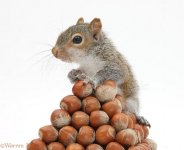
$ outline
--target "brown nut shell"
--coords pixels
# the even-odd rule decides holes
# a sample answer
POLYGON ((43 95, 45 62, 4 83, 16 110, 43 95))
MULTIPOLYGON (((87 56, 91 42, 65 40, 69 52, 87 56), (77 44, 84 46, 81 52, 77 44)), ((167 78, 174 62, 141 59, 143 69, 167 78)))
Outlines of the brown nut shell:
POLYGON ((129 128, 133 129, 134 127, 134 123, 131 117, 127 115, 128 119, 128 128, 129 128))
POLYGON ((116 97, 115 98, 119 100, 121 104, 122 110, 122 111, 126 110, 126 101, 125 97, 120 95, 116 95, 116 97))
POLYGON ((140 139, 141 137, 140 141, 144 139, 144 131, 141 125, 137 124, 134 125, 134 130, 138 131, 140 135, 140 139))
POLYGON ((100 144, 100 145, 104 145, 109 143, 115 140, 115 136, 116 132, 114 128, 112 126, 108 125, 103 125, 99 127, 96 131, 96 142, 100 144))
POLYGON ((95 94, 97 98, 98 98, 101 103, 102 103, 113 100, 115 97, 117 93, 117 89, 116 84, 114 81, 110 80, 106 80, 105 82, 104 80, 104 83, 100 85, 96 88, 96 90, 95 94))
POLYGON ((102 125, 107 124, 108 124, 109 120, 109 118, 107 114, 108 113, 103 112, 105 111, 100 111, 99 110, 91 112, 90 117, 90 125, 95 128, 96 128, 102 125))
POLYGON ((97 98, 90 96, 88 97, 87 97, 84 99, 83 99, 82 103, 82 107, 83 111, 89 114, 93 111, 98 110, 100 110, 101 106, 101 105, 97 98))
POLYGON ((72 89, 73 94, 80 98, 84 98, 92 94, 93 90, 93 86, 89 83, 85 84, 87 83, 84 83, 84 81, 80 80, 78 81, 74 84, 74 85, 72 89))
POLYGON ((78 112, 73 113, 72 118, 72 125, 77 129, 79 129, 81 127, 89 124, 89 115, 84 112, 80 111, 76 111, 78 112))
POLYGON ((61 100, 60 104, 60 108, 65 110, 71 114, 75 112, 76 111, 80 110, 82 105, 81 102, 81 100, 77 97, 73 95, 70 95, 65 97, 61 100))
POLYGON ((157 150, 157 145, 155 141, 151 139, 148 139, 148 138, 144 140, 144 143, 147 143, 150 149, 153 150, 157 150))
POLYGON ((102 83, 105 85, 108 85, 114 87, 115 89, 116 85, 116 82, 112 80, 106 80, 102 83))
POLYGON ((70 124, 71 120, 71 118, 68 112, 64 110, 60 109, 55 109, 57 110, 53 111, 51 115, 51 119, 50 119, 53 126, 57 128, 61 128, 62 127, 70 124))
POLYGON ((136 131, 135 131, 132 129, 126 129, 119 131, 116 135, 116 141, 119 143, 123 145, 132 146, 136 145, 139 141, 138 142, 138 137, 136 131))
POLYGON ((148 144, 144 143, 141 143, 137 145, 140 149, 141 150, 151 150, 151 149, 148 144))
POLYGON ((143 150, 138 146, 131 146, 127 149, 130 150, 143 150))
POLYGON ((58 131, 51 125, 46 125, 48 126, 41 127, 39 130, 39 135, 40 139, 46 143, 48 143, 56 141, 58 137, 58 131))
POLYGON ((119 131, 127 128, 128 126, 128 116, 123 113, 116 113, 111 119, 111 125, 114 127, 116 131, 119 131))
POLYGON ((144 139, 146 139, 147 138, 149 134, 149 130, 147 126, 143 126, 142 124, 142 128, 144 132, 144 139))
POLYGON ((40 139, 35 139, 31 141, 27 146, 27 150, 47 150, 46 144, 40 139))
POLYGON ((123 146, 120 144, 116 142, 111 142, 107 144, 106 149, 107 150, 125 150, 123 146))
POLYGON ((47 147, 48 150, 65 150, 65 149, 64 145, 58 142, 54 142, 50 143, 47 147))
POLYGON ((122 112, 122 108, 121 104, 119 100, 115 98, 114 100, 107 102, 106 103, 102 105, 102 110, 103 110, 107 113, 110 118, 115 114, 118 113, 122 112))
POLYGON ((85 150, 83 146, 77 143, 75 143, 68 145, 66 148, 66 150, 85 150))
POLYGON ((128 115, 132 120, 134 125, 135 123, 136 125, 137 121, 136 116, 134 114, 130 113, 126 115, 128 115))
POLYGON ((86 149, 87 150, 105 150, 98 144, 91 144, 87 146, 86 149))
POLYGON ((68 145, 76 142, 77 134, 78 134, 76 129, 70 126, 66 126, 62 128, 61 128, 59 132, 59 143, 60 141, 63 145, 67 146, 68 145))
MULTIPOLYGON (((137 145, 144 145, 146 147, 150 148, 150 150, 151 150, 151 149, 150 145, 146 142, 145 143, 145 139, 143 140, 142 141, 140 144, 137 145)), ((146 140, 147 140, 147 139, 146 138, 146 140)))
POLYGON ((95 131, 92 127, 88 126, 82 126, 79 130, 77 138, 77 142, 82 145, 85 146, 86 146, 93 143, 95 140, 95 131))

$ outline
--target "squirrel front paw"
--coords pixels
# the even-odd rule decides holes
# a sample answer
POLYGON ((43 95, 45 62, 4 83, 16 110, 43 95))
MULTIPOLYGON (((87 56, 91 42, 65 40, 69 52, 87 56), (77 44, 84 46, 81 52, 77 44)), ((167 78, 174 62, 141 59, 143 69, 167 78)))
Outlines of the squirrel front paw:
POLYGON ((92 78, 88 77, 85 73, 84 74, 81 70, 73 69, 68 73, 68 77, 71 83, 73 83, 77 81, 77 80, 81 80, 85 82, 83 83, 87 83, 85 84, 90 83, 92 85, 93 89, 95 88, 95 84, 94 83, 91 79, 92 78))
POLYGON ((80 73, 82 74, 78 74, 77 77, 78 80, 83 80, 85 84, 86 82, 86 84, 89 83, 93 86, 94 86, 93 81, 89 78, 91 77, 89 77, 84 73, 80 73))
POLYGON ((71 83, 73 83, 78 80, 79 80, 78 75, 79 77, 82 73, 82 71, 81 70, 73 69, 68 73, 68 77, 71 83))

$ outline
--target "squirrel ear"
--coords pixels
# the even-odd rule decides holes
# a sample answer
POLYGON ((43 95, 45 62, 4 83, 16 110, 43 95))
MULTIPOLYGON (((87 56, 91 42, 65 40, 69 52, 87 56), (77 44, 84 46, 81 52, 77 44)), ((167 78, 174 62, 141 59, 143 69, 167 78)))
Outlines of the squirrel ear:
POLYGON ((102 26, 101 22, 99 18, 94 18, 89 25, 89 28, 92 32, 95 39, 98 40, 99 39, 102 26))
POLYGON ((76 24, 79 25, 79 24, 83 24, 84 23, 84 19, 82 18, 83 17, 79 18, 76 24))

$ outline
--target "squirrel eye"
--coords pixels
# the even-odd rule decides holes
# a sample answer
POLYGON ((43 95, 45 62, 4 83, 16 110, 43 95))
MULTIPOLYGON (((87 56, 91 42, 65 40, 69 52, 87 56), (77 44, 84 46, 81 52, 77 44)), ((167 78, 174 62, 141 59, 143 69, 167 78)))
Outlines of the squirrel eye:
POLYGON ((77 37, 76 35, 73 39, 73 43, 76 44, 80 44, 82 41, 82 37, 77 35, 77 37))

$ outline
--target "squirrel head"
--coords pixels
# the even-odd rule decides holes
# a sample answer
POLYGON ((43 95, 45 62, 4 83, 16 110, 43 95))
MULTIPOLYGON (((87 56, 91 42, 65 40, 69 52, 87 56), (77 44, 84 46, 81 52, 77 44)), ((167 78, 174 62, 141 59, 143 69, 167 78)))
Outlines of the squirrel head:
POLYGON ((57 58, 67 62, 76 62, 83 57, 85 57, 87 53, 93 45, 99 44, 102 37, 101 30, 102 26, 101 22, 99 18, 95 18, 89 23, 84 23, 84 19, 83 18, 79 18, 76 24, 70 27, 66 30, 60 34, 55 45, 52 50, 53 55, 57 58))

